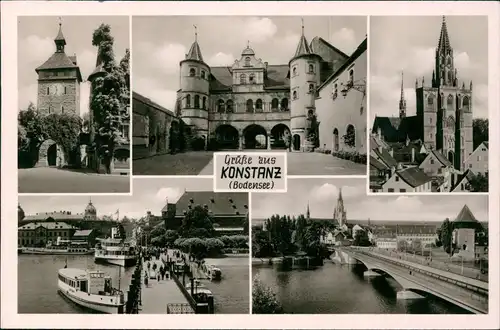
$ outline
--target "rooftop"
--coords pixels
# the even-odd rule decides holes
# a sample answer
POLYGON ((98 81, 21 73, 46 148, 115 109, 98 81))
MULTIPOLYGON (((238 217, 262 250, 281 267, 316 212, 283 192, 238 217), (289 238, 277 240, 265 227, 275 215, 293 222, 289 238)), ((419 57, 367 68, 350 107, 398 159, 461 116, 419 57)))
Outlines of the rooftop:
MULTIPOLYGON (((184 216, 184 212, 190 211, 189 209, 198 205, 208 208, 212 215, 217 216, 221 216, 244 215, 248 213, 248 193, 215 193, 211 191, 186 191, 175 204, 176 206, 176 212, 175 216, 184 216)), ((168 210, 168 204, 161 210, 164 212, 168 210)))
POLYGON ((396 171, 395 175, 399 175, 407 184, 414 188, 418 187, 428 182, 432 181, 432 178, 425 173, 424 171, 417 167, 410 167, 405 169, 399 170, 396 171))
POLYGON ((32 222, 23 225, 18 228, 18 230, 33 230, 40 227, 43 227, 49 230, 60 229, 75 229, 77 228, 64 222, 32 222))

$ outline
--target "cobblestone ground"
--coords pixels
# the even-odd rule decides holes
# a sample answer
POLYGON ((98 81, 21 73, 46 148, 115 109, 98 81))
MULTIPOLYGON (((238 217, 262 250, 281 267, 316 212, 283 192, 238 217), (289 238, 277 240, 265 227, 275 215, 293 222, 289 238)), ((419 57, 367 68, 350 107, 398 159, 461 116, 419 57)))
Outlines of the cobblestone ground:
POLYGON ((77 172, 73 171, 47 167, 47 168, 18 169, 18 192, 21 193, 126 193, 130 192, 130 176, 122 175, 109 175, 77 172))
MULTIPOLYGON (((188 152, 171 155, 170 154, 160 155, 142 159, 134 160, 132 166, 134 175, 198 175, 211 161, 213 156, 213 152, 198 151, 200 152, 188 152)), ((208 173, 209 176, 212 173, 208 173)))

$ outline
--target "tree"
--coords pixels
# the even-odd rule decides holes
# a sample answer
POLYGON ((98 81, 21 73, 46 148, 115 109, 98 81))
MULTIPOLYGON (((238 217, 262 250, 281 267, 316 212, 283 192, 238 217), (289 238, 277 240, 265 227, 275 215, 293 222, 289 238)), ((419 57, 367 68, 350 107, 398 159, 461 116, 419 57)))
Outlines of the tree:
POLYGON ((447 217, 443 222, 440 229, 440 233, 441 235, 440 240, 442 244, 443 248, 450 256, 453 254, 452 243, 452 235, 453 229, 452 224, 447 217))
POLYGON ((489 124, 488 119, 477 118, 473 120, 473 148, 474 150, 483 142, 488 140, 489 131, 488 126, 489 124))
POLYGON ((413 252, 421 252, 422 250, 422 241, 419 239, 414 239, 411 244, 411 248, 413 252))
POLYGON ((166 229, 161 226, 154 228, 151 232, 151 236, 152 238, 157 237, 164 236, 166 233, 166 229))
POLYGON ((170 247, 173 246, 175 241, 179 238, 179 234, 174 230, 167 230, 164 235, 165 239, 165 244, 170 247))
POLYGON ((480 173, 474 176, 470 183, 472 192, 488 192, 489 188, 488 172, 487 171, 485 175, 484 175, 480 173))
MULTIPOLYGON (((93 114, 93 124, 96 135, 96 146, 104 160, 107 173, 111 173, 111 165, 114 153, 115 145, 121 140, 121 131, 122 121, 128 117, 127 88, 128 84, 126 78, 130 74, 123 71, 122 67, 116 65, 113 49, 114 38, 112 37, 110 26, 102 23, 93 33, 92 44, 98 48, 98 56, 102 65, 103 74, 96 77, 92 82, 92 97, 90 103, 93 114)), ((124 63, 123 68, 128 67, 124 63)))
POLYGON ((199 229, 204 229, 206 232, 203 237, 210 237, 214 236, 215 232, 211 215, 209 213, 208 209, 199 205, 197 205, 189 210, 184 217, 182 224, 179 230, 180 234, 184 237, 196 237, 202 233, 199 229))
POLYGON ((53 113, 55 114, 50 114, 43 118, 42 122, 46 137, 52 139, 57 145, 61 147, 67 159, 70 153, 78 146, 80 135, 82 128, 82 119, 78 116, 72 113, 53 113))
POLYGON ((397 250, 403 252, 405 252, 409 250, 409 245, 407 241, 403 239, 397 242, 397 250))
POLYGON ((368 234, 366 231, 367 230, 357 230, 355 234, 354 239, 353 245, 358 246, 362 246, 366 247, 367 246, 371 246, 371 243, 369 239, 368 234))
POLYGON ((283 309, 280 303, 277 299, 275 293, 271 289, 267 287, 257 278, 253 282, 252 305, 252 310, 254 314, 283 314, 283 309))

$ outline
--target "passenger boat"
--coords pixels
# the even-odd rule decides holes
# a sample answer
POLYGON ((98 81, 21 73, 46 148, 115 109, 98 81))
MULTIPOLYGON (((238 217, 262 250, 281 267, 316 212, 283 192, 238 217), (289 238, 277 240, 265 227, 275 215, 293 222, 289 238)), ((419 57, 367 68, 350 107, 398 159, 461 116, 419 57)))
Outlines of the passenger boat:
POLYGON ((217 280, 215 281, 221 280, 222 276, 222 271, 218 268, 214 266, 210 265, 208 265, 205 272, 207 277, 211 280, 217 280))
POLYGON ((58 271, 58 288, 59 292, 70 300, 79 305, 92 310, 108 314, 119 314, 123 313, 125 304, 124 299, 124 294, 119 290, 112 287, 111 277, 107 275, 103 272, 98 270, 84 270, 73 268, 65 268, 58 271))
POLYGON ((130 242, 126 242, 120 238, 118 236, 115 230, 112 230, 112 234, 110 238, 102 239, 98 239, 95 250, 94 259, 96 263, 101 262, 107 263, 124 267, 128 267, 136 265, 137 258, 134 246, 130 242))
MULTIPOLYGON (((205 302, 205 299, 213 298, 213 294, 200 280, 196 279, 194 280, 193 295, 195 299, 196 297, 198 302, 205 302)), ((186 288, 189 293, 191 293, 191 284, 190 282, 186 284, 186 288)))
POLYGON ((84 247, 79 245, 75 245, 69 244, 71 245, 54 245, 43 247, 21 247, 20 250, 18 248, 18 252, 22 254, 33 254, 54 255, 87 255, 95 253, 93 248, 84 247))

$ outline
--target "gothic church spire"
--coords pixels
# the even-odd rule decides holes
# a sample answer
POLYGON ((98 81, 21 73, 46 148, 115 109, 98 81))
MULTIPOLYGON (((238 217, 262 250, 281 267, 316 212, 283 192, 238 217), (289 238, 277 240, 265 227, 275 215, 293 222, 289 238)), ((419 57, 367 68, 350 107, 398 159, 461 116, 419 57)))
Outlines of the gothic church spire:
POLYGON ((438 44, 438 48, 437 51, 439 52, 448 53, 452 50, 447 29, 446 20, 445 16, 443 16, 441 30, 438 44))
POLYGON ((404 81, 403 70, 401 73, 401 91, 399 105, 399 115, 401 119, 406 117, 406 101, 404 95, 404 81))
POLYGON ((308 43, 306 38, 304 34, 304 22, 302 18, 302 32, 300 40, 295 53, 294 57, 297 57, 303 55, 311 54, 311 50, 308 43))

